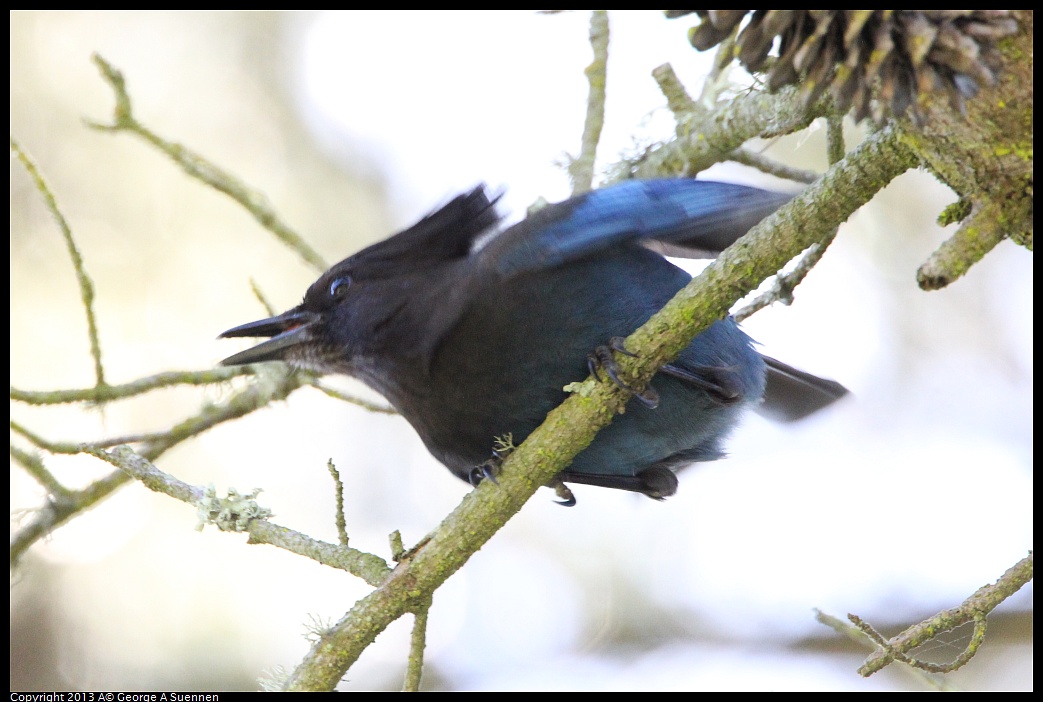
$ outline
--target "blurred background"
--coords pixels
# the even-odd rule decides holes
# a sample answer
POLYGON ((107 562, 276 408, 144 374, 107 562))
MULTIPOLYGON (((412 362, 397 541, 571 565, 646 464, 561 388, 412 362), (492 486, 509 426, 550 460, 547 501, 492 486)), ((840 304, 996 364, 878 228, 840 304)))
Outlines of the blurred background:
MULTIPOLYGON (((854 611, 889 634, 959 602, 1023 557, 1032 546, 1032 255, 1007 242, 943 292, 922 293, 914 270, 948 234, 934 220, 954 195, 927 174, 909 172, 852 217, 790 306, 764 310, 744 325, 769 355, 846 384, 854 396, 799 425, 780 426, 751 415, 729 440, 729 458, 685 471, 678 494, 665 502, 578 485, 576 509, 561 509, 544 490, 434 596, 424 683, 428 689, 761 689, 874 690, 923 689, 925 681, 895 666, 865 681, 854 672, 866 654, 814 621, 813 607, 839 617, 854 611)), ((251 277, 280 310, 295 305, 317 275, 226 197, 198 183, 138 138, 89 130, 83 120, 111 120, 113 95, 89 58, 96 51, 124 73, 137 117, 162 136, 194 149, 266 194, 276 209, 332 263, 404 227, 462 189, 483 181, 508 190, 505 203, 515 219, 537 198, 564 199, 569 184, 561 163, 578 149, 586 100, 588 13, 476 12, 15 12, 11 13, 11 132, 48 178, 96 285, 96 309, 108 382, 119 383, 164 371, 205 369, 246 345, 214 338, 224 329, 265 315, 250 290, 251 277)), ((346 574, 209 527, 199 534, 193 509, 132 484, 34 546, 11 578, 11 687, 16 690, 253 690, 258 678, 295 665, 308 648, 307 628, 338 620, 369 587, 346 574)), ((280 524, 335 542, 333 489, 325 464, 331 457, 342 472, 351 545, 388 558, 387 534, 398 528, 409 546, 437 525, 469 489, 430 457, 403 419, 368 413, 306 388, 283 402, 178 447, 160 460, 160 468, 190 483, 264 490, 260 497, 280 524)), ((78 288, 60 233, 18 161, 11 159, 11 384, 29 390, 88 387, 94 380, 78 288)), ((696 95, 708 61, 686 44, 687 20, 666 21, 658 12, 613 12, 602 166, 672 132, 673 121, 649 72, 668 60, 696 95)), ((12 406, 13 417, 50 440, 77 441, 163 429, 228 396, 229 388, 170 390, 101 408, 12 406)), ((1031 689, 1031 586, 992 614, 988 640, 975 660, 945 681, 971 690, 1031 689)), ((400 689, 411 622, 406 617, 386 631, 349 672, 340 689, 400 689)), ((825 169, 824 128, 762 146, 773 156, 804 168, 825 169)), ((47 458, 47 465, 71 485, 84 485, 109 471, 91 457, 47 458)), ((45 497, 36 483, 12 467, 12 531, 45 497)), ((970 639, 967 627, 922 657, 951 661, 970 639)), ((736 166, 707 173, 721 179, 792 188, 736 166)), ((375 400, 360 384, 338 378, 338 385, 375 400)))

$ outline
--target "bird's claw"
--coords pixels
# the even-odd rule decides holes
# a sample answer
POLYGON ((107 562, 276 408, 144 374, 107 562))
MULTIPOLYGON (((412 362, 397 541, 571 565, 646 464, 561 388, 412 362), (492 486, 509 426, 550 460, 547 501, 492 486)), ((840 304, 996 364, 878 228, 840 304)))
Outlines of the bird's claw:
POLYGON ((655 409, 659 403, 659 396, 656 390, 649 385, 643 391, 639 391, 621 380, 618 376, 619 367, 612 353, 617 352, 634 358, 638 355, 626 350, 623 337, 612 337, 606 345, 596 347, 587 359, 589 372, 601 383, 601 378, 598 372, 599 368, 603 369, 610 380, 617 386, 632 393, 641 403, 650 409, 655 409))
POLYGON ((510 433, 502 437, 498 437, 494 444, 491 457, 479 465, 472 468, 468 475, 468 480, 474 488, 485 479, 498 486, 496 477, 500 472, 504 461, 514 449, 510 433))
POLYGON ((481 464, 472 468, 468 475, 468 480, 473 487, 477 487, 483 480, 488 480, 497 486, 498 484, 496 477, 500 471, 503 459, 494 452, 494 456, 481 464))
POLYGON ((564 483, 560 478, 556 478, 546 485, 555 489, 556 497, 560 499, 555 503, 564 507, 572 507, 576 505, 577 501, 572 491, 564 483))

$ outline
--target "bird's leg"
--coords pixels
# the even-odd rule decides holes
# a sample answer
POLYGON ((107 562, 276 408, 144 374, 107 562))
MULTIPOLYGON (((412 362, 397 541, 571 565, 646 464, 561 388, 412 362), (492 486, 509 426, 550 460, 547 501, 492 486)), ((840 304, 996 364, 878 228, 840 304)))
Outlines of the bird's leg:
POLYGON ((632 393, 642 404, 651 409, 657 408, 659 401, 659 394, 650 386, 646 387, 644 391, 639 391, 625 383, 618 377, 619 367, 613 356, 614 351, 630 357, 636 357, 636 355, 625 348, 623 337, 612 337, 606 345, 596 347, 587 359, 589 372, 600 382, 599 367, 604 370, 609 379, 617 386, 632 393))
MULTIPOLYGON (((712 398, 723 405, 733 404, 742 400, 744 396, 741 384, 734 370, 726 367, 704 366, 689 366, 683 367, 673 364, 666 364, 660 368, 660 372, 677 378, 703 390, 712 398)), ((653 409, 659 405, 659 395, 650 385, 641 394, 618 378, 618 365, 613 356, 614 351, 633 357, 637 355, 625 349, 623 337, 612 337, 606 345, 596 347, 592 353, 588 355, 588 369, 596 379, 601 380, 598 370, 599 366, 614 384, 633 393, 642 404, 653 409)))
POLYGON ((633 476, 623 475, 576 473, 567 470, 557 476, 555 480, 630 491, 640 493, 657 500, 661 500, 676 493, 678 483, 676 475, 664 464, 650 466, 633 476))
POLYGON ((735 371, 726 367, 702 366, 690 366, 682 367, 671 364, 667 364, 660 368, 661 372, 679 379, 703 390, 713 399, 723 405, 733 404, 742 400, 744 395, 741 383, 735 371))

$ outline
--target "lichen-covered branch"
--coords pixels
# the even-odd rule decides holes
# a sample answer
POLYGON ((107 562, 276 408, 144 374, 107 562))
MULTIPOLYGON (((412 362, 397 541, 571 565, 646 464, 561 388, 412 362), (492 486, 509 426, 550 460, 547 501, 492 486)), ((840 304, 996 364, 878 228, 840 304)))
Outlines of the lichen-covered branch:
POLYGON ((310 558, 320 563, 345 570, 373 585, 377 585, 391 572, 387 563, 378 557, 343 545, 329 544, 267 521, 272 512, 257 504, 255 499, 260 490, 242 493, 229 489, 227 497, 219 498, 213 486, 203 487, 190 485, 162 471, 142 455, 127 446, 122 446, 110 451, 91 448, 87 452, 115 466, 150 489, 164 494, 196 507, 202 523, 211 523, 226 531, 246 531, 250 536, 250 543, 267 543, 310 558))
POLYGON ((630 178, 643 178, 693 175, 720 161, 728 159, 730 153, 754 137, 768 137, 796 132, 806 127, 815 119, 826 114, 827 101, 820 101, 807 110, 802 107, 794 90, 783 90, 774 95, 762 92, 750 92, 737 96, 730 102, 708 111, 698 110, 679 126, 683 135, 664 144, 657 145, 637 157, 622 162, 612 169, 609 181, 613 182, 630 178))
POLYGON ((983 586, 956 608, 945 610, 889 639, 885 638, 860 618, 853 614, 848 617, 879 646, 878 650, 868 658, 858 672, 867 677, 889 665, 893 661, 898 660, 930 672, 950 672, 969 662, 984 640, 987 615, 1000 604, 1028 583, 1033 578, 1033 557, 1031 553, 1006 571, 995 583, 983 586), (975 631, 966 649, 952 662, 942 665, 929 663, 915 659, 908 653, 942 633, 971 622, 975 623, 975 631))

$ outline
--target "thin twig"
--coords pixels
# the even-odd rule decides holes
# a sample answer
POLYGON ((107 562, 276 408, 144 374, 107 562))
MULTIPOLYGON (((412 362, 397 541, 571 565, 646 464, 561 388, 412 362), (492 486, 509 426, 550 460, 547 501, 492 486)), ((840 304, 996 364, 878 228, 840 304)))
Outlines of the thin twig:
POLYGON ((429 609, 431 605, 430 601, 423 606, 418 608, 414 613, 414 623, 411 636, 407 670, 402 691, 419 691, 423 669, 424 652, 426 645, 426 635, 429 609))
POLYGON ((592 62, 585 70, 589 86, 588 100, 580 153, 569 165, 569 172, 572 183, 572 194, 577 195, 587 192, 592 188, 597 148, 604 122, 609 36, 609 25, 607 11, 595 10, 591 14, 589 38, 594 55, 592 62))
POLYGON ((849 614, 849 619, 875 641, 880 648, 869 657, 858 671, 860 675, 867 677, 884 668, 895 659, 932 672, 949 672, 963 665, 971 659, 984 639, 986 616, 1001 603, 1019 590, 1033 578, 1033 556, 1030 552, 1026 557, 1010 568, 994 583, 981 587, 956 608, 945 610, 889 639, 885 638, 870 625, 856 615, 849 614), (907 655, 910 651, 935 638, 940 633, 954 629, 970 622, 975 622, 975 630, 967 649, 951 663, 941 666, 917 660, 907 655))
MULTIPOLYGON (((200 414, 185 420, 168 431, 150 435, 139 447, 139 452, 146 460, 153 461, 174 446, 222 423, 239 418, 273 402, 284 399, 304 382, 302 375, 277 366, 259 375, 258 381, 237 392, 225 402, 203 408, 200 414)), ((12 536, 10 550, 11 566, 15 565, 23 553, 36 542, 67 521, 109 496, 117 489, 132 479, 124 471, 115 471, 80 490, 67 492, 67 499, 51 500, 35 512, 32 518, 12 536)), ((50 442, 12 421, 11 428, 37 446, 51 453, 79 454, 85 446, 68 442, 50 442)))
POLYGON ((256 366, 217 368, 201 371, 172 371, 160 373, 120 385, 109 385, 93 388, 73 389, 46 391, 31 391, 10 387, 10 399, 33 405, 65 404, 79 402, 104 402, 131 398, 157 389, 173 387, 181 385, 208 385, 227 381, 240 376, 255 375, 257 371, 256 366))
POLYGON ((345 547, 349 545, 344 508, 344 486, 339 473, 331 457, 327 463, 327 468, 334 480, 335 488, 335 522, 340 544, 345 547))
POLYGON ((767 174, 801 183, 809 184, 814 182, 821 174, 808 169, 796 168, 767 157, 762 154, 756 153, 746 148, 739 148, 728 154, 727 158, 732 161, 755 168, 767 174))
POLYGON ((58 225, 65 241, 69 255, 75 269, 87 320, 90 347, 94 365, 96 387, 101 388, 105 385, 104 370, 102 362, 98 330, 93 306, 95 294, 93 283, 86 271, 83 259, 73 237, 71 229, 57 204, 56 198, 34 162, 13 138, 10 139, 11 148, 33 180, 37 190, 41 195, 47 208, 58 225))
POLYGON ((101 131, 126 131, 142 137, 178 164, 189 175, 226 194, 240 204, 264 227, 316 269, 323 271, 328 268, 328 264, 307 242, 280 218, 263 193, 247 186, 229 173, 182 145, 165 140, 146 127, 135 118, 122 74, 97 53, 91 57, 115 93, 116 103, 112 125, 88 121, 88 125, 101 131))

